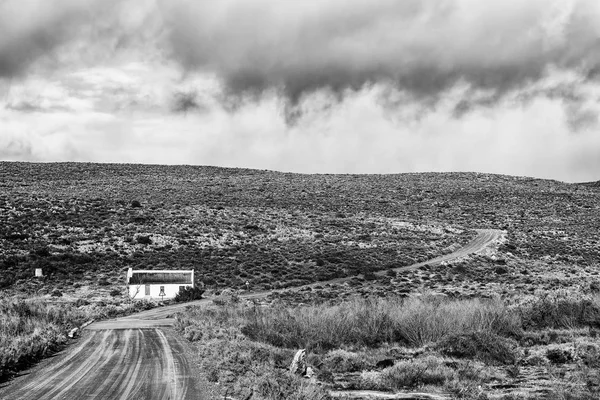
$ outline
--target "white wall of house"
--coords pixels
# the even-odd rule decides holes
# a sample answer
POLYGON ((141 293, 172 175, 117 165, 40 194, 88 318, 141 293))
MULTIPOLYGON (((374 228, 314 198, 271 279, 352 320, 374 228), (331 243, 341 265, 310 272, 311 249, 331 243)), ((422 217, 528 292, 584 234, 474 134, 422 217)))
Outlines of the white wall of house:
POLYGON ((147 299, 173 299, 179 291, 181 287, 194 287, 194 270, 177 271, 175 270, 132 270, 130 267, 127 272, 127 280, 129 293, 129 297, 136 300, 147 299), (138 284, 129 284, 130 279, 134 273, 144 273, 159 274, 163 273, 170 274, 186 273, 191 274, 191 278, 187 282, 189 283, 160 283, 138 284), (164 296, 161 296, 161 288, 164 292, 164 296))
POLYGON ((190 284, 159 284, 139 285, 133 284, 129 286, 129 294, 130 298, 137 300, 146 299, 170 299, 174 298, 179 291, 181 287, 194 287, 190 284), (160 296, 161 288, 162 286, 164 289, 164 297, 160 296))

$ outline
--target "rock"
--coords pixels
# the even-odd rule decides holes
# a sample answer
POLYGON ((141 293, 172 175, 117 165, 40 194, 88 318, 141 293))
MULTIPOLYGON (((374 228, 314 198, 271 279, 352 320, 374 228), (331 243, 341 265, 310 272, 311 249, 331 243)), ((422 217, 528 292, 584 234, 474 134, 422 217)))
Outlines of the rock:
POLYGON ((307 371, 306 358, 306 349, 300 349, 296 353, 292 362, 290 366, 290 372, 296 375, 305 376, 307 371))
POLYGON ((68 337, 71 338, 72 338, 76 337, 79 331, 79 328, 73 328, 73 330, 72 328, 68 334, 68 337))

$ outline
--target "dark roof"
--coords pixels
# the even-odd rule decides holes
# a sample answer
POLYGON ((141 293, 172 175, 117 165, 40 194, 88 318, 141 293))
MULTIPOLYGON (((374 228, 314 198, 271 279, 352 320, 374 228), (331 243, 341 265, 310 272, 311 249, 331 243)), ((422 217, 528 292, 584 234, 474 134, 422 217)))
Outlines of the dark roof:
POLYGON ((148 272, 134 272, 130 278, 129 284, 192 284, 192 273, 180 273, 148 272))

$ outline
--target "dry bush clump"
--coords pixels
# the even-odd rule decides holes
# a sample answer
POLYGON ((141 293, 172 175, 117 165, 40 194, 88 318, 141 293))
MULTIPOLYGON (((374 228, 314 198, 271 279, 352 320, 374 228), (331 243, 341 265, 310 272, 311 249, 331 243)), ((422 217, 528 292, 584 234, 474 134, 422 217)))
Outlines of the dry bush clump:
POLYGON ((334 306, 325 305, 293 308, 282 307, 267 310, 257 309, 245 314, 247 321, 241 331, 249 337, 278 346, 292 348, 308 348, 318 351, 328 350, 342 346, 364 346, 371 347, 387 343, 399 342, 412 346, 420 346, 438 341, 456 332, 484 331, 502 335, 520 335, 521 328, 519 316, 512 312, 501 301, 489 300, 443 301, 437 298, 426 298, 401 299, 356 300, 334 306))
POLYGON ((67 330, 82 324, 88 316, 83 312, 74 307, 66 305, 61 306, 48 304, 43 302, 11 300, 7 301, 0 301, 0 358, 0 381, 7 378, 13 373, 25 367, 56 350, 67 341, 67 330))

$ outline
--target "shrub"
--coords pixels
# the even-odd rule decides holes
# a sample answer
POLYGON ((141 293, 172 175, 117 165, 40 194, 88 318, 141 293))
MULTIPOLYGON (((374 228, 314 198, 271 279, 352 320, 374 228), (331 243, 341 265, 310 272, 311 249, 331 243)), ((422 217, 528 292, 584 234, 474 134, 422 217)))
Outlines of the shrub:
POLYGON ((381 376, 381 381, 383 385, 396 390, 407 387, 418 387, 424 385, 442 385, 454 378, 455 372, 444 364, 443 360, 438 357, 431 356, 424 357, 409 361, 400 361, 393 366, 382 371, 381 376))
POLYGON ((517 336, 521 334, 519 317, 499 301, 450 301, 424 297, 424 298, 404 300, 400 299, 357 300, 334 306, 325 305, 291 308, 274 308, 267 311, 258 309, 244 316, 245 323, 241 331, 249 338, 288 348, 307 348, 313 351, 326 351, 343 346, 358 346, 373 347, 386 343, 399 342, 418 347, 428 343, 434 343, 457 332, 487 331, 506 336, 517 336))
POLYGON ((463 334, 454 334, 449 336, 438 343, 436 347, 443 354, 451 357, 476 359, 487 363, 514 364, 517 360, 517 343, 509 339, 503 338, 491 332, 480 331, 463 334))
POLYGON ((197 287, 182 287, 179 291, 174 298, 175 302, 185 302, 202 299, 202 296, 204 292, 204 289, 197 287))
POLYGON ((323 360, 323 367, 327 370, 339 373, 360 371, 366 367, 366 363, 364 359, 356 353, 338 349, 327 353, 323 360))
POLYGON ((15 372, 26 367, 37 360, 47 355, 66 342, 65 331, 84 322, 88 318, 85 313, 67 304, 53 305, 40 301, 36 302, 20 300, 18 301, 11 300, 7 301, 0 301, 0 345, 0 382, 15 372))
POLYGON ((137 200, 133 200, 130 205, 133 208, 140 208, 142 207, 141 203, 137 200))
POLYGON ((554 348, 546 350, 546 356, 551 363, 556 364, 564 364, 573 361, 573 354, 568 349, 554 348))
POLYGON ((564 328, 569 329, 580 327, 587 327, 596 328, 600 327, 600 305, 597 299, 585 298, 551 298, 547 297, 539 299, 532 304, 521 306, 520 309, 524 328, 529 329, 543 329, 547 328, 558 329, 564 328))

